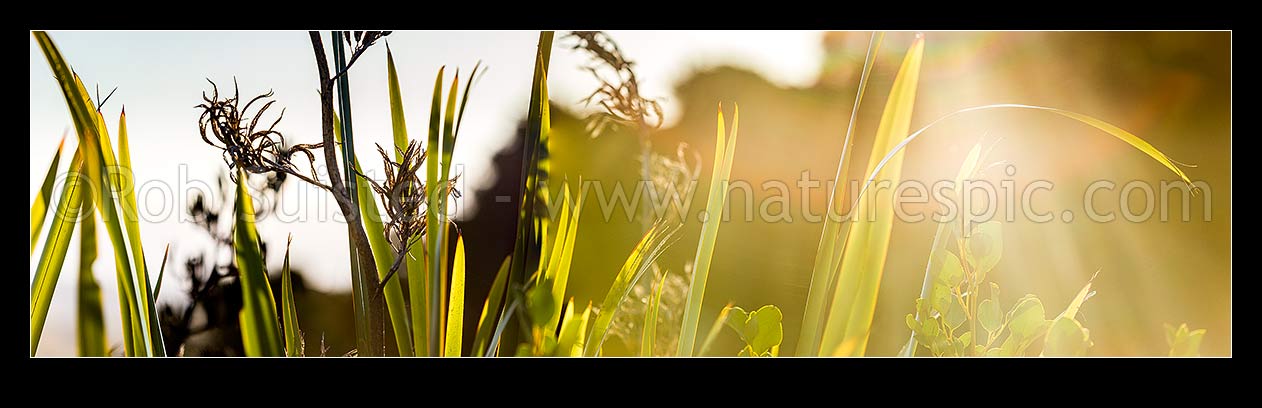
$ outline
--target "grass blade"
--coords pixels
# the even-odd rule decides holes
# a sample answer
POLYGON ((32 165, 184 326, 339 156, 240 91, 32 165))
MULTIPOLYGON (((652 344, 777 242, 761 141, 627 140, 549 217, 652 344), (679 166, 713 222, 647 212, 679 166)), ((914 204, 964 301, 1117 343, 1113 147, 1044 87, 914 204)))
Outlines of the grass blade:
POLYGON ((399 82, 392 54, 387 43, 387 80, 391 118, 392 131, 395 148, 396 161, 402 162, 402 151, 406 150, 409 140, 407 134, 406 125, 399 82))
POLYGON ((247 356, 283 356, 284 352, 277 323, 278 319, 258 236, 254 224, 254 209, 251 198, 246 187, 246 174, 238 169, 234 237, 233 244, 242 292, 243 307, 240 313, 240 325, 245 349, 247 356))
MULTIPOLYGON (((420 326, 413 325, 415 329, 427 331, 426 337, 433 340, 428 345, 428 356, 438 356, 441 349, 441 322, 443 311, 441 307, 443 293, 439 255, 440 248, 439 239, 438 212, 433 210, 439 208, 438 199, 439 186, 437 185, 440 155, 443 73, 446 67, 441 67, 435 81, 429 126, 429 135, 426 146, 426 195, 427 209, 426 213, 425 254, 425 279, 427 286, 428 306, 429 310, 427 324, 420 326)), ((411 289, 420 289, 414 284, 411 289)), ((417 300, 414 296, 413 301, 417 300)))
MULTIPOLYGON (((858 201, 855 219, 851 223, 837 276, 836 289, 823 332, 820 355, 862 356, 865 351, 878 290, 888 249, 893 222, 893 210, 891 206, 878 204, 872 200, 858 201)), ((881 153, 892 149, 898 141, 897 137, 906 134, 911 121, 924 47, 924 37, 918 36, 909 49, 895 78, 876 133, 869 165, 870 170, 881 153)), ((900 176, 902 155, 892 158, 891 166, 882 173, 884 179, 896 184, 900 176)))
POLYGON ((808 298, 796 351, 797 356, 818 356, 820 337, 819 327, 822 322, 823 310, 832 291, 833 273, 836 269, 842 252, 838 244, 845 244, 846 230, 842 228, 842 220, 840 216, 845 211, 840 204, 845 203, 845 187, 849 179, 850 157, 853 153, 852 144, 853 134, 857 124, 857 117, 876 56, 884 36, 884 32, 874 32, 871 37, 844 140, 833 189, 830 193, 827 207, 831 212, 826 214, 812 273, 811 284, 808 289, 808 298))
POLYGON ((447 315, 445 347, 445 357, 461 357, 464 314, 465 286, 465 252, 463 238, 457 234, 456 250, 453 263, 449 304, 447 315))
POLYGON ((876 176, 889 162, 909 144, 920 137, 928 130, 941 122, 961 114, 985 111, 1010 109, 1015 110, 1030 110, 1048 112, 1067 117, 1096 128, 1131 145, 1162 165, 1178 176, 1186 183, 1190 185, 1191 181, 1172 159, 1143 139, 1117 126, 1094 117, 1056 108, 1032 105, 1014 104, 993 104, 972 107, 961 109, 942 116, 908 135, 888 152, 871 172, 864 186, 856 197, 855 201, 861 200, 876 176))
POLYGON ((144 333, 145 327, 141 318, 134 276, 113 198, 104 193, 122 190, 104 174, 105 170, 115 168, 114 158, 102 117, 95 109, 80 79, 73 72, 56 46, 46 32, 38 31, 32 33, 41 47, 56 81, 61 89, 77 133, 79 149, 83 151, 83 167, 88 185, 96 184, 98 193, 93 195, 97 210, 101 215, 114 250, 117 282, 120 299, 120 317, 122 321, 125 354, 129 356, 147 355, 149 344, 144 333))
POLYGON ((674 242, 675 235, 679 230, 679 224, 668 225, 659 220, 645 234, 632 251, 605 296, 584 346, 584 355, 591 357, 598 356, 607 336, 608 330, 622 301, 626 299, 637 281, 650 269, 654 261, 674 242))
POLYGON ((31 207, 31 229, 30 253, 32 256, 40 232, 45 221, 47 211, 56 178, 56 172, 64 145, 65 139, 64 135, 54 155, 41 187, 40 194, 36 196, 35 201, 31 207))
POLYGON ((67 252, 74 225, 79 216, 83 178, 80 172, 83 162, 80 151, 76 150, 73 157, 68 181, 64 184, 40 258, 31 290, 31 321, 30 352, 33 357, 36 353, 53 295, 67 252))
POLYGON ((158 299, 160 295, 165 272, 165 268, 169 254, 170 244, 168 244, 165 249, 162 263, 160 265, 160 271, 156 281, 155 282, 155 286, 153 294, 153 299, 158 299))
POLYGON ((652 357, 654 347, 657 318, 661 304, 662 295, 664 291, 666 277, 669 273, 667 270, 655 284, 656 289, 651 292, 652 293, 649 304, 646 310, 642 333, 640 353, 639 356, 644 357, 652 357))
POLYGON ((709 330, 705 339, 702 344, 699 353, 696 355, 703 356, 708 354, 710 347, 726 324, 728 315, 733 306, 733 304, 729 302, 720 312, 709 330))
POLYGON ((739 113, 739 105, 735 106, 730 137, 725 140, 724 121, 720 104, 718 116, 718 128, 715 159, 707 206, 705 212, 707 216, 703 225, 694 264, 693 277, 683 318, 679 341, 678 355, 686 357, 693 355, 695 339, 697 333, 707 279, 723 211, 726 202, 728 186, 738 133, 739 113))
MULTIPOLYGON (((408 257, 401 268, 412 272, 409 276, 409 287, 411 296, 412 316, 409 317, 403 299, 402 286, 398 277, 385 284, 385 292, 386 302, 401 356, 413 356, 418 352, 428 349, 427 343, 420 341, 427 333, 421 329, 414 329, 414 325, 428 320, 427 290, 423 277, 424 272, 423 257, 424 247, 420 245, 413 245, 404 256, 408 257), (420 290, 417 290, 416 282, 421 284, 420 290)), ((393 254, 384 235, 384 227, 373 197, 365 186, 360 193, 360 201, 365 219, 365 226, 377 263, 379 273, 387 273, 393 262, 393 254)), ((387 42, 387 78, 392 130, 396 160, 402 162, 402 152, 406 150, 409 142, 399 81, 391 50, 387 42)))
POLYGON ((566 290, 578 227, 578 221, 582 206, 581 200, 572 207, 569 207, 570 197, 568 185, 563 183, 562 188, 563 192, 562 213, 556 228, 556 238, 549 255, 546 255, 548 266, 544 274, 539 274, 541 283, 545 277, 552 279, 552 290, 553 304, 556 308, 550 320, 544 327, 555 328, 560 321, 561 313, 561 307, 564 303, 564 295, 566 290))
POLYGON ((92 271, 92 267, 97 257, 97 246, 94 210, 89 190, 85 188, 80 197, 80 213, 82 217, 79 221, 80 233, 80 249, 77 316, 76 323, 77 344, 79 356, 92 357, 103 357, 107 354, 103 310, 100 287, 92 271))
POLYGON ((473 356, 483 356, 490 341, 491 335, 494 329, 496 320, 499 315, 500 307, 503 303, 505 296, 505 290, 510 264, 510 259, 506 257, 495 277, 482 309, 474 340, 473 356))
MULTIPOLYGON (((378 208, 376 199, 368 183, 357 183, 358 205, 362 216, 363 226, 371 248, 379 279, 385 278, 393 264, 394 254, 384 234, 383 221, 378 208)), ((408 357, 413 355, 411 323, 408 317, 404 297, 399 279, 393 278, 385 284, 383 289, 387 310, 395 337, 400 356, 408 357)), ((340 120, 334 115, 335 138, 340 142, 340 120)), ((356 156, 353 160, 357 171, 363 173, 356 156)))
POLYGON ((304 353, 304 341, 302 337, 297 315, 292 283, 290 264, 290 247, 292 243, 292 235, 290 235, 287 243, 282 272, 282 307, 285 342, 285 356, 290 357, 302 357, 304 353))
MULTIPOLYGON (((541 30, 538 43, 527 118, 527 129, 522 140, 523 158, 520 188, 520 200, 516 228, 514 249, 512 253, 508 281, 508 287, 524 287, 527 279, 526 271, 537 263, 541 229, 535 225, 535 219, 546 219, 535 215, 535 209, 541 198, 546 197, 540 190, 540 182, 546 175, 546 169, 541 168, 541 154, 546 148, 549 98, 548 94, 547 75, 554 32, 541 30)), ((505 303, 511 306, 520 294, 516 291, 508 291, 505 303)), ((506 320, 515 317, 505 309, 501 314, 500 325, 504 325, 506 320)), ((509 331, 507 341, 512 348, 516 343, 517 333, 509 331)))
POLYGON ((136 297, 140 302, 139 309, 147 327, 151 356, 165 356, 165 349, 156 310, 156 299, 152 292, 139 228, 138 211, 134 190, 135 180, 130 158, 129 140, 124 109, 120 114, 118 129, 119 135, 119 154, 118 159, 119 187, 121 187, 121 208, 127 233, 128 240, 135 266, 139 289, 144 295, 136 297))
POLYGON ((583 341, 589 320, 591 311, 591 303, 588 304, 580 317, 576 319, 573 318, 574 303, 572 298, 568 303, 565 309, 565 317, 561 322, 560 335, 558 338, 557 348, 555 352, 555 356, 564 357, 582 357, 584 345, 583 341))
MULTIPOLYGON (((454 151, 456 136, 454 128, 456 101, 459 79, 459 71, 457 68, 451 85, 444 114, 442 141, 440 147, 441 155, 439 178, 437 183, 430 193, 435 194, 436 206, 427 206, 427 213, 434 213, 433 209, 437 209, 437 223, 427 225, 436 227, 437 240, 433 241, 434 255, 431 259, 432 265, 436 265, 436 274, 439 278, 438 285, 439 291, 439 311, 446 311, 448 307, 448 299, 447 294, 450 290, 449 286, 447 240, 449 225, 447 210, 448 197, 450 196, 449 178, 452 155, 454 151)), ((448 317, 447 313, 439 313, 438 327, 446 327, 448 317)), ((447 339, 443 338, 442 349, 446 349, 445 343, 447 339)), ((432 183, 434 179, 426 179, 432 183)))

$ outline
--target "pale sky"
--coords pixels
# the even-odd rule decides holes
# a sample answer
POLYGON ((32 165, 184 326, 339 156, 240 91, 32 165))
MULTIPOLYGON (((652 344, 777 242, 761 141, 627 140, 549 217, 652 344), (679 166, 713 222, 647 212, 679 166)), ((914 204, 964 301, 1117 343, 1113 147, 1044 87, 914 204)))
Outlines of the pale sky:
MULTIPOLYGON (((182 283, 180 261, 203 250, 210 241, 184 215, 189 187, 204 182, 213 187, 218 170, 224 167, 218 151, 202 143, 197 130, 201 92, 209 89, 206 77, 219 84, 221 93, 230 92, 234 75, 245 98, 273 89, 277 102, 272 109, 286 108, 285 118, 277 127, 292 144, 319 141, 319 106, 314 58, 306 31, 247 32, 59 31, 49 33, 91 92, 99 84, 102 96, 117 85, 118 89, 102 109, 115 141, 118 111, 125 105, 147 260, 155 272, 162 257, 162 247, 171 242, 172 273, 167 275, 162 300, 179 299, 182 283)), ((409 134, 414 139, 425 135, 434 76, 441 65, 448 65, 447 83, 455 67, 461 68, 463 81, 479 58, 489 69, 472 91, 454 160, 467 182, 462 189, 469 192, 491 179, 490 154, 506 144, 527 111, 537 31, 473 31, 451 32, 398 31, 387 37, 399 74, 409 134)), ((627 58, 635 61, 643 95, 662 98, 668 127, 679 109, 671 89, 693 70, 718 65, 746 67, 783 86, 807 86, 814 82, 822 57, 819 31, 610 31, 627 58)), ((281 246, 290 232, 296 237, 291 257, 311 264, 294 266, 308 271, 307 282, 322 291, 348 288, 351 278, 339 268, 319 266, 347 264, 345 229, 330 197, 295 180, 285 186, 281 215, 259 222, 263 240, 281 246)), ((30 181, 27 201, 32 203, 62 133, 73 128, 66 106, 37 43, 30 39, 30 181)), ((350 76, 355 138, 360 159, 369 170, 381 168, 372 143, 392 144, 386 81, 385 44, 372 47, 355 65, 350 76)), ((40 348, 40 355, 70 355, 74 354, 74 296, 78 256, 76 236, 57 287, 40 348)), ((552 101, 575 105, 597 85, 583 67, 588 56, 568 50, 572 42, 559 30, 554 44, 549 77, 552 101)), ((100 248, 93 272, 103 289, 108 338, 112 344, 119 340, 114 273, 107 236, 98 229, 100 248)), ((75 139, 70 135, 61 164, 64 173, 75 139)), ((37 255, 29 261, 32 279, 37 255)), ((279 255, 268 260, 279 266, 279 255)))

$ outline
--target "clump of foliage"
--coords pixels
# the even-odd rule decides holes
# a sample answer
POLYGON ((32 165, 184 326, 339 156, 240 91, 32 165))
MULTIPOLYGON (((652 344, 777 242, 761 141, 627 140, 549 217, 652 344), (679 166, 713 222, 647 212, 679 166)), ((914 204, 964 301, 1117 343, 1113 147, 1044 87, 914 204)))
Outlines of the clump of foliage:
POLYGON ((1185 322, 1176 328, 1168 323, 1164 325, 1166 337, 1166 341, 1170 349, 1168 355, 1171 357, 1199 357, 1201 342, 1206 332, 1204 329, 1189 330, 1188 325, 1185 322))
POLYGON ((765 305, 756 310, 748 312, 741 308, 733 306, 729 308, 726 318, 726 325, 738 334, 745 344, 737 356, 742 357, 774 357, 779 356, 779 350, 783 337, 783 330, 782 323, 783 315, 779 308, 773 305, 765 305))

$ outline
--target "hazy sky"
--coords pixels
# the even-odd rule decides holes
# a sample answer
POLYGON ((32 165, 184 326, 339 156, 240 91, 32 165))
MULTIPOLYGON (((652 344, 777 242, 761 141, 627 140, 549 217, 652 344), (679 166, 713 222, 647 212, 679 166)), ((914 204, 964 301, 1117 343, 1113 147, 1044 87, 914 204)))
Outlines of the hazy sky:
MULTIPOLYGON (((172 266, 204 249, 209 242, 197 227, 183 220, 189 189, 215 185, 216 173, 224 166, 218 151, 204 144, 196 131, 202 92, 209 89, 208 77, 220 85, 220 92, 230 92, 234 75, 244 98, 274 89, 277 112, 286 107, 285 118, 277 127, 292 144, 319 141, 319 108, 313 52, 306 31, 243 32, 51 32, 49 33, 91 92, 99 84, 102 95, 119 87, 102 110, 115 139, 119 112, 125 105, 148 264, 156 271, 162 247, 171 242, 172 266)), ((438 66, 448 65, 447 82, 454 67, 462 68, 462 81, 478 59, 489 68, 472 92, 454 161, 467 183, 462 188, 469 192, 490 179, 490 154, 506 144, 527 109, 537 35, 535 31, 477 31, 473 32, 397 32, 387 37, 398 69, 410 137, 424 139, 428 118, 429 100, 438 66)), ((804 86, 813 83, 821 62, 820 33, 796 31, 720 32, 612 31, 625 55, 636 62, 643 95, 663 98, 668 127, 678 111, 670 89, 694 69, 723 64, 747 67, 782 85, 804 86)), ((293 181, 286 186, 280 215, 259 222, 263 240, 279 244, 292 232, 296 238, 292 249, 297 268, 309 270, 308 283, 321 290, 347 288, 351 277, 328 265, 346 265, 345 228, 332 217, 338 212, 329 196, 293 181)), ((32 202, 61 135, 73 127, 67 108, 40 49, 32 37, 30 44, 30 182, 27 201, 32 202)), ((372 143, 391 144, 391 128, 386 88, 385 45, 374 46, 355 64, 351 77, 355 135, 359 156, 369 170, 381 168, 372 143)), ((574 43, 559 32, 553 50, 549 79, 553 102, 575 104, 597 87, 583 67, 588 57, 568 49, 574 43)), ((59 281, 40 350, 42 355, 74 354, 74 276, 70 267, 59 281)), ((108 335, 112 342, 119 338, 114 282, 107 237, 98 230, 101 245, 94 272, 103 289, 108 335)), ((180 274, 168 274, 163 300, 179 296, 180 274)), ((65 265, 77 265, 77 237, 65 265)), ((71 135, 61 167, 65 170, 75 139, 71 135)), ((37 257, 31 257, 32 278, 37 257)))

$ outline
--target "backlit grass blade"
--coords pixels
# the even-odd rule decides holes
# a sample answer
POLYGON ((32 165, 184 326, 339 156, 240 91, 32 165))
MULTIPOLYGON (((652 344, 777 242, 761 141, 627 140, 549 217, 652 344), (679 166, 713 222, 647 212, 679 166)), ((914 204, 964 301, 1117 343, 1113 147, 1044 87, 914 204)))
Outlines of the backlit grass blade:
POLYGON ((844 140, 833 189, 830 193, 827 207, 831 212, 826 214, 808 291, 808 298, 796 351, 797 356, 814 356, 818 354, 823 310, 832 293, 833 275, 841 258, 842 251, 838 244, 844 244, 847 230, 842 227, 844 209, 841 204, 845 202, 845 187, 849 180, 850 158, 853 153, 852 142, 858 114, 874 62, 884 35, 884 32, 874 32, 871 37, 844 140))
POLYGON ((671 245, 675 242, 675 236, 679 229, 679 224, 667 224, 659 219, 645 234, 630 254, 609 289, 603 301, 586 340, 583 355, 591 357, 599 355, 611 324, 621 304, 628 296, 635 284, 651 267, 654 261, 671 245))
POLYGON ((1181 178, 1184 182, 1190 185, 1191 181, 1175 162, 1162 152, 1143 139, 1117 126, 1097 118, 1082 114, 1051 107, 1017 104, 992 104, 961 109, 942 116, 908 135, 899 143, 891 149, 870 173, 868 178, 855 200, 861 200, 875 178, 877 172, 881 171, 896 155, 909 144, 920 137, 928 130, 943 121, 961 114, 974 112, 1009 109, 1014 110, 1031 110, 1048 112, 1070 118, 1098 129, 1127 143, 1159 163, 1181 178))
POLYGON ((698 356, 706 356, 711 346, 718 336, 726 324, 729 312, 733 308, 733 304, 730 302, 722 308, 708 332, 706 337, 701 346, 698 356))
POLYGON ((240 324, 246 356, 267 356, 278 357, 284 354, 275 306, 255 224, 254 207, 246 186, 247 175, 238 168, 237 181, 234 237, 233 244, 242 292, 243 307, 240 313, 240 324))
MULTIPOLYGON (((457 95, 459 80, 459 68, 453 76, 444 114, 442 140, 439 146, 441 152, 439 166, 439 177, 436 183, 431 179, 427 179, 427 186, 435 186, 430 192, 434 201, 427 208, 427 213, 437 215, 437 223, 428 224, 437 234, 437 239, 433 242, 431 264, 439 278, 439 310, 446 312, 448 308, 448 299, 447 294, 450 290, 448 271, 447 239, 449 227, 448 206, 451 159, 454 151, 456 136, 454 127, 457 95)), ((439 327, 446 327, 448 314, 441 312, 438 322, 439 327)), ((444 336, 442 348, 446 349, 444 336)))
POLYGON ((116 178, 107 177, 104 170, 114 168, 115 164, 101 115, 97 112, 79 78, 73 72, 56 46, 46 32, 38 31, 32 33, 41 47, 55 79, 61 89, 77 133, 79 149, 83 151, 83 168, 88 177, 84 182, 100 193, 92 195, 114 249, 117 285, 120 298, 120 317, 122 321, 125 354, 129 356, 148 355, 148 342, 144 334, 145 326, 141 317, 134 276, 112 194, 105 193, 120 190, 110 181, 116 178))
POLYGON ((135 178, 130 157, 129 139, 127 131, 125 109, 120 114, 118 129, 119 137, 119 153, 118 160, 119 186, 121 190, 121 207, 127 233, 128 240, 135 266, 139 289, 142 295, 137 297, 140 302, 139 309, 147 327, 151 355, 161 357, 166 355, 156 309, 156 300, 152 292, 139 228, 138 209, 135 196, 135 178))
POLYGON ((61 272, 75 224, 79 216, 80 204, 84 181, 80 171, 83 162, 80 151, 76 150, 73 157, 68 180, 63 186, 46 240, 37 267, 35 277, 32 283, 30 316, 31 320, 30 355, 34 356, 37 350, 57 281, 61 272))
POLYGON ((393 138, 395 148, 397 149, 395 153, 396 161, 402 162, 402 151, 406 149, 409 142, 407 134, 406 125, 399 82, 392 54, 387 43, 387 80, 393 138))
POLYGON ((50 202, 56 177, 56 173, 65 141, 64 135, 54 155, 41 187, 40 194, 36 196, 35 200, 31 207, 30 218, 31 216, 30 253, 32 255, 41 230, 46 217, 46 213, 50 202))
POLYGON ((290 266, 290 247, 292 243, 292 235, 290 235, 287 244, 282 270, 282 303, 283 323, 285 339, 285 356, 290 357, 302 357, 304 353, 304 344, 297 315, 290 266))
MULTIPOLYGON (((357 184, 358 203, 362 217, 364 229, 372 251, 379 279, 385 278, 394 262, 394 254, 384 234, 383 221, 378 208, 376 198, 367 182, 357 184)), ((383 290, 387 308, 400 356, 413 356, 411 327, 398 274, 385 284, 383 290)), ((340 120, 334 115, 335 136, 340 143, 340 120)), ((357 171, 363 172, 357 158, 352 158, 357 171)))
POLYGON ((664 289, 666 278, 669 272, 665 272, 662 276, 655 284, 655 290, 652 291, 650 301, 645 312, 639 356, 644 357, 652 357, 656 333, 657 319, 661 305, 661 300, 664 289))
POLYGON ((167 264, 168 254, 169 256, 170 243, 165 248, 162 262, 160 265, 160 269, 159 274, 155 283, 153 294, 153 299, 158 299, 160 295, 163 281, 164 281, 165 267, 167 264))
MULTIPOLYGON (((522 145, 523 158, 519 192, 519 202, 514 244, 508 278, 508 287, 521 287, 526 284, 527 272, 539 259, 538 255, 540 235, 534 220, 546 218, 536 217, 535 210, 541 196, 540 183, 541 179, 546 176, 546 171, 541 171, 541 151, 546 149, 546 134, 548 121, 547 112, 549 101, 548 95, 547 74, 554 33, 550 31, 540 31, 535 61, 527 119, 527 129, 523 136, 522 145)), ((515 300, 520 294, 515 291, 508 291, 505 302, 509 306, 516 304, 515 300)), ((514 316, 505 309, 501 313, 499 325, 503 325, 514 316)), ((510 331, 507 336, 508 343, 516 345, 516 333, 510 331)))
MULTIPOLYGON (((115 158, 110 137, 101 112, 92 111, 93 119, 99 143, 96 143, 104 166, 100 175, 100 194, 93 195, 101 199, 97 204, 102 213, 103 222, 109 233, 115 253, 119 285, 125 285, 124 291, 127 295, 133 341, 134 355, 141 356, 152 356, 152 345, 144 298, 137 273, 139 266, 134 258, 128 258, 136 254, 127 250, 131 246, 124 233, 130 234, 127 223, 117 209, 116 196, 124 191, 123 180, 124 173, 115 158)), ((82 93, 87 94, 80 80, 76 75, 76 82, 82 93)))
POLYGON ((496 275, 483 306, 480 316, 474 340, 474 347, 472 351, 474 356, 483 356, 490 341, 505 295, 505 290, 510 264, 510 259, 506 257, 496 275))
MULTIPOLYGON (((837 277, 836 288, 824 328, 820 351, 820 355, 862 356, 865 352, 880 282, 882 276, 893 223, 893 207, 884 201, 864 200, 856 204, 855 217, 851 222, 837 277)), ((872 153, 868 162, 870 170, 882 153, 891 150, 899 141, 898 137, 906 134, 911 122, 925 40, 919 35, 909 49, 896 76, 884 108, 873 143, 872 153)), ((896 184, 900 178, 902 155, 893 158, 888 169, 881 173, 882 179, 896 184)))
POLYGON ((104 357, 107 353, 102 302, 100 287, 91 269, 97 257, 97 247, 94 210, 90 191, 85 188, 80 196, 80 215, 79 226, 80 250, 76 331, 78 352, 79 356, 94 357, 104 357))
MULTIPOLYGON (((429 135, 426 146, 426 203, 427 201, 425 244, 426 262, 422 270, 426 271, 424 275, 427 287, 420 287, 419 283, 410 284, 410 292, 414 293, 418 290, 427 290, 427 298, 428 316, 425 322, 414 321, 414 330, 426 331, 424 337, 432 340, 428 342, 427 356, 438 356, 441 349, 441 321, 443 312, 441 299, 443 292, 441 285, 442 277, 438 270, 440 263, 438 253, 440 249, 439 240, 438 212, 433 210, 439 208, 437 201, 439 188, 437 184, 440 156, 443 74, 445 67, 441 67, 435 81, 429 126, 429 135)), ((417 338, 414 344, 425 344, 424 338, 417 338)), ((415 305, 418 297, 413 295, 412 301, 415 305)))
POLYGON ((584 337, 588 324, 591 311, 591 303, 587 305, 582 313, 578 318, 574 318, 574 307, 573 299, 570 299, 565 309, 565 317, 561 322, 560 334, 558 338, 557 348, 555 352, 555 356, 564 357, 580 357, 583 355, 584 337))
POLYGON ((463 238, 457 234, 456 251, 454 257, 451 282, 450 297, 448 304, 444 355, 448 357, 457 357, 461 356, 464 313, 465 285, 465 252, 463 238))
POLYGON ((541 283, 544 276, 551 279, 553 303, 555 309, 551 319, 544 327, 555 328, 560 321, 561 313, 561 307, 564 303, 564 297, 568 281, 578 227, 578 222, 582 206, 581 199, 573 207, 569 206, 570 198, 568 184, 563 184, 562 214, 556 227, 556 240, 552 250, 553 254, 546 256, 548 265, 545 274, 540 274, 541 283))
POLYGON ((739 116, 739 105, 734 107, 731 135, 725 138, 724 121, 720 104, 718 116, 718 127, 715 158, 707 205, 705 212, 706 216, 702 229, 694 264, 693 277, 683 317, 677 355, 687 357, 693 355, 694 348, 709 270, 717 240, 719 226, 728 193, 728 187, 738 132, 739 116))

